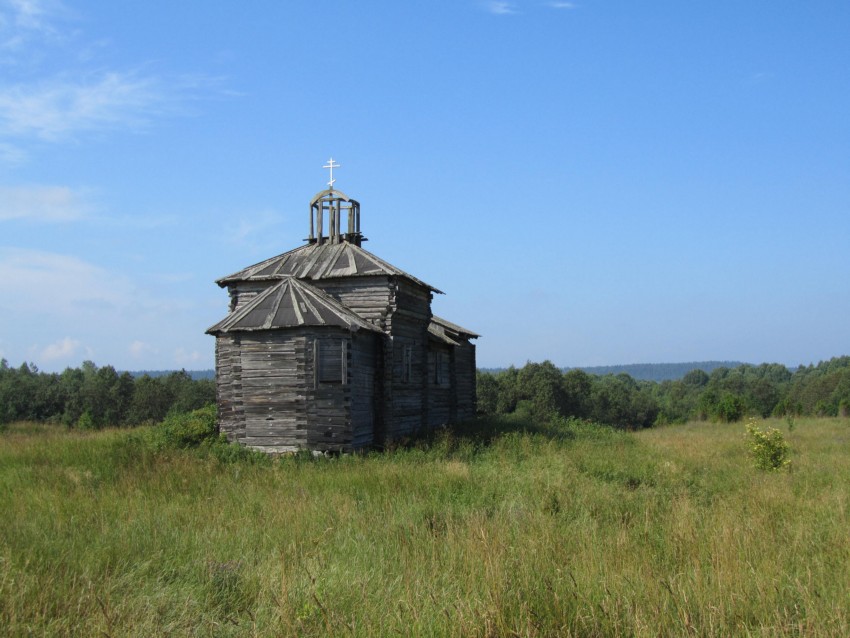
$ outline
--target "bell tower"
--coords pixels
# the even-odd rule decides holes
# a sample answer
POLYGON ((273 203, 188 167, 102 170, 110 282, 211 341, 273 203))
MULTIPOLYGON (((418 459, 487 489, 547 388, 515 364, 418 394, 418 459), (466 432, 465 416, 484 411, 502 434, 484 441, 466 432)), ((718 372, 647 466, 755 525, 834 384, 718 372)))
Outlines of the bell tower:
POLYGON ((310 203, 310 233, 307 241, 312 244, 321 245, 325 243, 336 244, 344 241, 359 246, 367 239, 362 235, 360 227, 360 203, 346 195, 341 191, 334 189, 333 169, 341 167, 331 158, 323 168, 330 168, 329 188, 318 193, 313 197, 310 203), (342 229, 342 221, 343 215, 347 215, 347 222, 344 233, 342 229), (327 217, 327 233, 325 233, 325 221, 327 217))

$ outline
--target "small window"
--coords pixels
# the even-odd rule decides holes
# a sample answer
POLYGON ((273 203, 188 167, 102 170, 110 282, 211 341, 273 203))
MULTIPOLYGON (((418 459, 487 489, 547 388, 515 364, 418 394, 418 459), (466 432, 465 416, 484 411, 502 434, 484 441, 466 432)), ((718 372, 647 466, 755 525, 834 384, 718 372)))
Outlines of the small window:
POLYGON ((445 352, 434 352, 434 383, 441 385, 449 382, 448 369, 448 362, 445 352))
POLYGON ((342 384, 346 382, 346 345, 344 339, 317 339, 316 344, 316 354, 317 380, 319 384, 342 384))

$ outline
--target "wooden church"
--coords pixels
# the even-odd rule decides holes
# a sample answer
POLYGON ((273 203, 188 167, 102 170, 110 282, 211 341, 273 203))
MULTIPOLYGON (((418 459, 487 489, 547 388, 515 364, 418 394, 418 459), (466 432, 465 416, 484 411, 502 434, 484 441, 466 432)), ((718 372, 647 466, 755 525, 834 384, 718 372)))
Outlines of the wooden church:
POLYGON ((333 187, 333 169, 339 166, 330 161, 330 186, 310 201, 310 234, 304 245, 216 281, 230 293, 230 313, 206 332, 216 337, 216 381, 220 431, 233 441, 268 452, 313 451, 346 451, 380 445, 424 429, 474 416, 476 397, 475 333, 431 314, 432 295, 440 291, 363 249, 359 203, 333 187))

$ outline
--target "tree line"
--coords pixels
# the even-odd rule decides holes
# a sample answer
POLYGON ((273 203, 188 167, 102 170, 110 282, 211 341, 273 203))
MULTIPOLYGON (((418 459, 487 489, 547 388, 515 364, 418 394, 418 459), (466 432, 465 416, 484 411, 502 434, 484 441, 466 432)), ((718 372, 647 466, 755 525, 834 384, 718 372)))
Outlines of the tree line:
MULTIPOLYGON (((632 379, 628 374, 593 375, 576 368, 563 372, 550 362, 530 363, 519 369, 512 367, 497 373, 477 372, 478 412, 491 415, 517 415, 544 422, 555 416, 576 417, 627 429, 644 428, 659 424, 703 420, 730 422, 749 416, 850 416, 850 356, 843 356, 791 371, 781 364, 741 365, 733 368, 719 367, 709 373, 696 368, 677 380, 657 382, 632 379)), ((43 373, 27 362, 13 369, 5 359, 0 360, 0 424, 25 420, 60 423, 73 427, 130 426, 161 421, 169 414, 189 412, 215 401, 215 387, 213 379, 193 379, 185 370, 154 377, 146 374, 135 378, 127 372, 119 373, 111 366, 98 367, 88 360, 78 368, 68 368, 61 373, 43 373)))
POLYGON ((62 423, 68 426, 88 429, 109 426, 131 426, 162 421, 168 414, 187 412, 201 407, 215 401, 215 383, 209 379, 195 380, 184 370, 156 377, 145 374, 136 378, 127 372, 119 373, 111 366, 99 367, 87 360, 78 368, 68 368, 61 373, 41 373, 35 365, 26 363, 16 368, 10 367, 4 358, 0 362, 0 424, 27 420, 32 421, 62 423))
POLYGON ((485 414, 503 415, 516 414, 543 421, 554 416, 572 416, 628 429, 643 428, 658 424, 703 420, 733 422, 748 416, 770 417, 819 416, 850 416, 850 356, 841 356, 815 365, 801 366, 793 372, 781 364, 741 365, 733 368, 719 367, 708 373, 699 369, 691 370, 680 379, 660 382, 635 380, 627 374, 593 375, 578 369, 563 372, 550 362, 530 363, 519 369, 513 367, 495 374, 478 371, 477 382, 479 411, 485 414))

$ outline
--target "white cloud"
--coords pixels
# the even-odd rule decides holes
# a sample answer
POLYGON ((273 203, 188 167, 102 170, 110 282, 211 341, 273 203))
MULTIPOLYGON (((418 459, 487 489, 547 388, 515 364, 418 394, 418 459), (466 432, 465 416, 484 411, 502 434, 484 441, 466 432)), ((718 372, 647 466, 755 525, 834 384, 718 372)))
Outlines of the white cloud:
POLYGON ((67 359, 73 356, 80 348, 82 342, 66 337, 46 347, 39 353, 42 359, 48 361, 53 361, 61 359, 67 359))
POLYGON ((55 358, 70 351, 76 339, 81 343, 75 353, 77 357, 94 359, 94 352, 81 344, 96 344, 98 357, 106 357, 111 364, 125 368, 129 366, 162 367, 164 361, 176 356, 182 365, 194 364, 208 367, 210 338, 202 331, 218 317, 204 307, 202 319, 196 318, 200 303, 192 297, 192 287, 187 287, 171 296, 163 296, 148 274, 133 279, 123 273, 100 267, 75 256, 18 248, 0 247, 0 324, 15 334, 15 342, 4 341, 5 357, 15 360, 31 357, 41 367, 48 367, 55 358), (44 348, 63 334, 71 335, 70 342, 60 341, 44 348), (156 341, 149 340, 145 335, 157 335, 156 341), (38 344, 29 349, 23 344, 38 344))
POLYGON ((515 14, 516 10, 511 2, 500 0, 492 0, 486 3, 486 7, 490 12, 498 15, 515 14))
POLYGON ((279 245, 278 237, 282 231, 283 218, 280 214, 267 210, 248 216, 243 216, 234 225, 229 225, 224 234, 228 243, 240 247, 248 247, 254 252, 260 251, 264 252, 270 247, 279 245))
POLYGON ((128 350, 133 357, 138 358, 151 353, 156 353, 156 349, 150 344, 139 340, 135 340, 129 345, 128 350))
POLYGON ((67 187, 59 186, 26 186, 6 187, 0 186, 0 222, 15 219, 26 219, 31 221, 50 222, 60 222, 77 220, 86 217, 91 208, 84 195, 67 187))
POLYGON ((119 70, 96 64, 99 52, 109 45, 103 41, 88 42, 79 30, 65 28, 59 20, 72 14, 57 0, 0 0, 0 64, 19 72, 17 82, 8 77, 0 84, 0 162, 7 164, 21 163, 26 156, 19 146, 27 139, 54 142, 75 138, 79 134, 110 130, 138 130, 148 128, 156 118, 188 114, 186 105, 215 88, 221 81, 203 74, 166 77, 140 70, 119 70), (52 62, 49 73, 43 73, 48 59, 52 62))
POLYGON ((554 1, 547 3, 549 7, 557 9, 573 9, 578 6, 573 2, 565 1, 554 1))
POLYGON ((103 129, 128 128, 136 129, 147 126, 152 116, 167 111, 166 99, 154 78, 112 72, 84 81, 55 79, 35 85, 20 84, 0 90, 0 134, 13 137, 33 137, 49 141, 58 141, 72 136, 76 133, 103 129))
POLYGON ((196 363, 202 360, 203 356, 197 351, 188 352, 184 347, 178 347, 174 354, 174 360, 176 364, 182 367, 196 363))
POLYGON ((27 154, 24 150, 10 144, 0 142, 0 164, 8 166, 15 166, 23 164, 27 158, 27 154))
POLYGON ((0 49, 13 50, 23 46, 34 37, 43 38, 54 34, 54 30, 51 24, 51 17, 62 8, 57 1, 47 2, 40 0, 0 0, 0 49))
POLYGON ((132 289, 122 278, 73 256, 16 248, 0 248, 0 306, 14 298, 16 311, 62 316, 83 313, 92 308, 118 307, 131 303, 133 298, 132 289))

